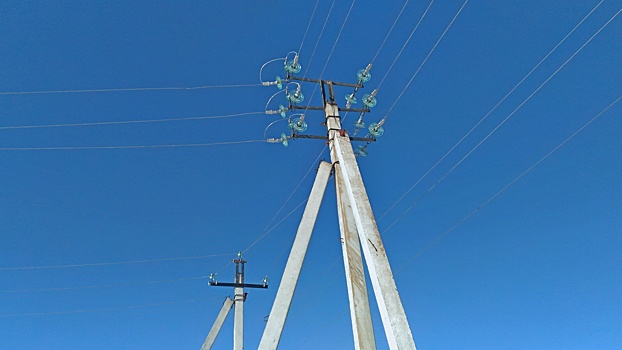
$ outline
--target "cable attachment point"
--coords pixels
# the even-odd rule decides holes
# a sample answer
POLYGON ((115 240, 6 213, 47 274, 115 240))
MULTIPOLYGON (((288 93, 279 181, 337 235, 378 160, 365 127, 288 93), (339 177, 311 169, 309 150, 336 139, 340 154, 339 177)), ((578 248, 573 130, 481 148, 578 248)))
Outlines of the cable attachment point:
POLYGON ((280 91, 283 87, 283 79, 278 76, 277 74, 275 81, 271 82, 262 82, 262 85, 265 86, 272 86, 276 85, 280 91))
POLYGON ((384 134, 384 130, 382 126, 382 125, 384 122, 384 120, 379 121, 381 122, 375 123, 371 123, 368 129, 369 133, 375 137, 379 137, 383 135, 384 134))
POLYGON ((363 116, 362 113, 358 120, 354 123, 355 128, 357 129, 361 129, 365 128, 365 123, 363 121, 363 116))
POLYGON ((280 104, 278 110, 266 110, 265 113, 269 115, 280 114, 282 118, 286 118, 286 113, 288 110, 289 109, 281 104, 280 104))
POLYGON ((370 94, 365 94, 363 97, 363 102, 364 106, 368 108, 372 108, 376 106, 377 102, 377 101, 375 97, 378 91, 378 89, 376 89, 370 94))
POLYGON ((346 108, 350 108, 352 104, 356 104, 357 102, 357 100, 355 96, 355 93, 353 93, 345 95, 345 98, 347 102, 346 104, 346 108))
POLYGON ((367 145, 359 145, 356 150, 355 152, 357 156, 361 156, 366 157, 368 154, 367 149, 367 145))
POLYGON ((289 121, 289 126, 292 131, 297 132, 302 132, 306 131, 308 126, 306 122, 304 120, 304 115, 303 115, 299 118, 297 118, 293 120, 289 121))
POLYGON ((277 139, 273 138, 270 138, 266 140, 269 143, 282 143, 286 148, 288 145, 288 140, 289 138, 284 134, 286 133, 281 133, 281 138, 277 139))
POLYGON ((371 79, 371 75, 370 71, 372 67, 372 63, 368 64, 366 68, 357 70, 357 75, 358 83, 361 84, 367 82, 371 79))
POLYGON ((304 96, 301 91, 301 87, 299 84, 298 87, 295 91, 288 92, 287 97, 288 101, 294 104, 302 102, 304 100, 304 96))
POLYGON ((291 60, 287 61, 286 59, 285 63, 284 67, 285 71, 291 74, 295 74, 301 71, 301 66, 298 62, 298 54, 295 54, 294 58, 291 60))

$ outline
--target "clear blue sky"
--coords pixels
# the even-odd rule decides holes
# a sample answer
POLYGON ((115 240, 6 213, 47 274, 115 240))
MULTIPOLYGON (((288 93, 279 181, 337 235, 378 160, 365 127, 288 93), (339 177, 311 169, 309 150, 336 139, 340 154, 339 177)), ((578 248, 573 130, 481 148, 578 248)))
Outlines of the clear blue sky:
MULTIPOLYGON (((11 148, 35 148, 191 144, 264 139, 264 130, 276 117, 259 114, 227 118, 72 127, 5 128, 17 126, 183 118, 261 112, 276 87, 251 87, 38 94, 0 94, 0 349, 199 349, 229 289, 208 287, 206 276, 216 271, 220 280, 231 280, 235 271, 227 262, 252 244, 268 228, 286 218, 247 252, 247 282, 259 282, 267 273, 272 281, 269 290, 251 290, 246 304, 246 347, 253 350, 258 344, 303 209, 297 207, 309 193, 314 173, 303 179, 323 148, 322 140, 298 140, 288 145, 253 143, 216 146, 143 149, 7 150, 11 148), (140 263, 37 269, 14 268, 152 260, 166 258, 184 259, 140 263)), ((622 16, 616 17, 541 88, 548 78, 622 8, 621 1, 606 0, 476 129, 378 222, 416 343, 420 349, 622 349, 622 124, 620 103, 614 106, 469 218, 462 220, 622 95, 622 16), (433 185, 507 117, 512 116, 431 191, 433 185), (419 253, 454 226, 450 232, 423 253, 419 253)), ((262 63, 299 49, 316 1, 7 1, 0 2, 0 92, 96 89, 181 87, 257 83, 262 63)), ((601 1, 597 0, 473 1, 469 1, 386 119, 386 134, 370 147, 359 165, 378 219, 484 116, 601 1)), ((327 191, 282 341, 282 349, 348 349, 352 343, 332 181, 327 191)), ((323 77, 354 83, 356 71, 371 62, 404 2, 356 0, 323 77)), ((381 87, 376 108, 364 118, 368 124, 384 117, 462 5, 462 0, 435 1, 381 87)), ((352 2, 336 1, 312 62, 311 55, 333 1, 321 0, 299 56, 308 77, 319 77, 352 2)), ((377 87, 429 3, 411 0, 375 61, 365 92, 377 87)), ((232 317, 216 342, 217 349, 232 348, 232 317)), ((321 114, 308 113, 309 134, 323 134, 321 114)), ((280 62, 265 66, 267 80, 283 72, 280 62)), ((278 137, 287 127, 282 121, 267 129, 267 137, 278 137)), ((388 349, 375 311, 378 349, 388 349)), ((308 102, 314 86, 302 86, 308 102)), ((344 124, 351 131, 355 116, 349 115, 344 124)), ((311 104, 322 103, 317 92, 311 104)))

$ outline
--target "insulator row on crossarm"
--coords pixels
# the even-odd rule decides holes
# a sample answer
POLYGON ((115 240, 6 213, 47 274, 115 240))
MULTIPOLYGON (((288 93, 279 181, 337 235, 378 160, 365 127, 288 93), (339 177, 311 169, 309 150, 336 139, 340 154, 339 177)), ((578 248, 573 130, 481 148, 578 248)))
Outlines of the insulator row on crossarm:
MULTIPOLYGON (((371 63, 365 68, 357 70, 357 85, 362 86, 363 83, 369 81, 371 77, 370 69, 373 67, 371 63)), ((359 88, 360 87, 356 87, 352 93, 345 96, 346 102, 346 108, 350 108, 352 104, 356 104, 357 100, 355 96, 359 88)))

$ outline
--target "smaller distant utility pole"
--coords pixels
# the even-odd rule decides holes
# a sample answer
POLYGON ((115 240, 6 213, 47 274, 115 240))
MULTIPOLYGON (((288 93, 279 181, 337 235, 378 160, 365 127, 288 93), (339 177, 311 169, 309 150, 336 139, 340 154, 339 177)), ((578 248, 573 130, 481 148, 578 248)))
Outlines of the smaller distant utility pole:
POLYGON ((202 347, 201 350, 210 350, 221 328, 228 313, 232 306, 235 308, 234 317, 234 350, 243 350, 244 346, 243 339, 243 311, 247 293, 244 292, 244 288, 268 288, 268 281, 266 276, 261 284, 249 284, 244 282, 244 266, 247 261, 242 259, 242 252, 238 252, 238 259, 231 260, 235 263, 236 269, 236 273, 234 283, 217 282, 213 273, 210 277, 209 285, 213 286, 234 287, 234 299, 227 298, 202 347))

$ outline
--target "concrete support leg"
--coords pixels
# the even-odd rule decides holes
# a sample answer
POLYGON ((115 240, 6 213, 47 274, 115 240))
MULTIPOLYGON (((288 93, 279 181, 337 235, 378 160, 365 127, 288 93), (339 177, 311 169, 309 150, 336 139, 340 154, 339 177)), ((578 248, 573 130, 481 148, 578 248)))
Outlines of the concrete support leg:
POLYGON ((210 350, 215 342, 217 336, 220 331, 225 320, 234 303, 233 300, 227 297, 224 302, 222 307, 212 327, 209 332, 207 337, 201 349, 202 350, 210 350))
POLYGON ((354 340, 354 346, 355 350, 375 350, 376 346, 364 271, 359 238, 354 219, 350 202, 346 192, 344 181, 342 175, 342 170, 340 164, 335 164, 334 168, 335 174, 335 178, 338 214, 340 226, 341 240, 350 307, 350 311, 354 340))
POLYGON ((351 204, 353 216, 360 240, 382 321, 386 336, 391 350, 415 350, 416 348, 412 334, 393 276, 387 256, 379 233, 351 143, 348 135, 341 130, 338 108, 336 104, 326 103, 325 108, 326 125, 329 135, 329 143, 331 150, 331 161, 340 165, 344 185, 346 194, 351 204))
POLYGON ((263 350, 272 350, 277 349, 301 270, 319 210, 332 168, 331 164, 323 161, 320 165, 302 218, 285 268, 281 282, 262 337, 258 349, 263 350))

